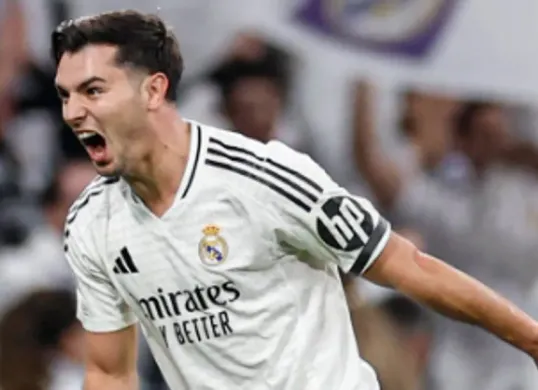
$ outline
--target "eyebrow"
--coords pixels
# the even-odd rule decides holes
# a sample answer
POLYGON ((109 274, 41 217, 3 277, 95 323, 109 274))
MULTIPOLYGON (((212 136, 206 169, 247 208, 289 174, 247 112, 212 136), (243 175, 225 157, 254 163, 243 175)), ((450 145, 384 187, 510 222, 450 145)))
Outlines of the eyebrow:
MULTIPOLYGON (((100 77, 96 76, 92 76, 78 84, 76 88, 74 88, 78 91, 81 91, 85 89, 93 83, 96 82, 105 82, 106 80, 100 77)), ((66 88, 57 83, 55 83, 55 87, 57 91, 60 96, 68 96, 69 94, 66 88)))

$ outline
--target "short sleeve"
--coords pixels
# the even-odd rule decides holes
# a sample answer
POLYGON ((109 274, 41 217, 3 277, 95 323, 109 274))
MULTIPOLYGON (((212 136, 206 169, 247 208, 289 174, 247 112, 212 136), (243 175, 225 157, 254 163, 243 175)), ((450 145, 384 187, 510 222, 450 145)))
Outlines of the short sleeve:
POLYGON ((287 168, 289 181, 295 189, 294 196, 287 199, 274 198, 273 208, 276 212, 279 225, 276 229, 277 235, 283 243, 320 260, 327 260, 337 264, 344 272, 358 274, 365 272, 378 257, 387 243, 391 230, 390 224, 383 218, 370 201, 362 197, 353 195, 333 181, 326 172, 307 156, 286 148, 288 152, 279 153, 280 159, 284 159, 281 165, 287 168))
POLYGON ((99 265, 99 260, 96 253, 93 253, 83 241, 77 238, 75 234, 71 233, 65 240, 65 251, 67 260, 75 276, 77 289, 77 316, 86 330, 93 332, 111 332, 125 328, 135 323, 136 319, 134 314, 122 298, 105 273, 99 265))

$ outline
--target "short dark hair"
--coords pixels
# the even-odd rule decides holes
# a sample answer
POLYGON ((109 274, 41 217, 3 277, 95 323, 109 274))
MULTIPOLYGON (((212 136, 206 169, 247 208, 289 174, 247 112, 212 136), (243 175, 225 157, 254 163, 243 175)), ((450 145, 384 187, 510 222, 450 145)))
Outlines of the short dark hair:
POLYGON ((220 92, 225 101, 240 81, 246 79, 254 78, 268 80, 276 86, 283 100, 286 101, 290 84, 290 77, 293 64, 293 60, 289 53, 270 43, 263 41, 264 50, 264 54, 255 59, 251 59, 231 58, 217 65, 208 75, 209 79, 220 91, 220 92))
POLYGON ((264 60, 255 60, 251 61, 238 59, 227 62, 218 67, 210 76, 210 80, 217 85, 224 99, 228 98, 238 83, 245 79, 255 78, 269 80, 276 86, 282 98, 286 98, 287 84, 287 76, 284 69, 276 63, 264 60))
POLYGON ((57 65, 65 53, 76 53, 88 45, 97 44, 107 44, 117 46, 118 50, 116 61, 119 65, 127 65, 144 70, 151 74, 161 72, 167 76, 170 85, 166 94, 166 99, 173 102, 177 101, 177 90, 183 72, 184 66, 177 39, 158 16, 150 14, 145 14, 131 10, 102 13, 94 16, 64 21, 55 30, 52 34, 51 41, 52 55, 57 65))

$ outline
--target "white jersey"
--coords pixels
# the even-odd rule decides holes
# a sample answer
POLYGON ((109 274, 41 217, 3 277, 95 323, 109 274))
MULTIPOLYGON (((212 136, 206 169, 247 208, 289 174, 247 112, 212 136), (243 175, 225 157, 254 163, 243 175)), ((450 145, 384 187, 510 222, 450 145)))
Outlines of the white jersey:
POLYGON ((191 122, 192 134, 189 160, 174 205, 160 219, 151 213, 122 179, 99 178, 86 189, 72 208, 66 224, 65 250, 78 282, 78 316, 85 328, 92 332, 112 332, 140 322, 153 354, 171 389, 373 390, 378 388, 375 372, 359 355, 338 270, 360 274, 374 262, 388 240, 390 227, 367 200, 352 196, 332 181, 320 167, 305 155, 296 152, 278 142, 260 143, 240 135, 191 122))

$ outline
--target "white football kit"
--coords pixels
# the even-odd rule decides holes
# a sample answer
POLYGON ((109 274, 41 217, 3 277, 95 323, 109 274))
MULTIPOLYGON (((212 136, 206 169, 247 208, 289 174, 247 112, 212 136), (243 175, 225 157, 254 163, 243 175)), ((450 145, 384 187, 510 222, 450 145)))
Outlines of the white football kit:
POLYGON ((66 222, 65 252, 77 279, 78 316, 86 330, 93 332, 112 332, 139 322, 158 365, 171 389, 220 390, 376 390, 378 386, 374 370, 360 358, 338 270, 360 274, 374 262, 389 238, 390 226, 366 199, 353 196, 333 182, 324 171, 308 157, 274 141, 264 144, 234 133, 191 122, 191 142, 189 159, 175 202, 160 219, 151 213, 122 179, 97 178, 81 195, 72 207, 66 222))

